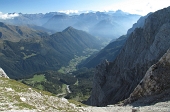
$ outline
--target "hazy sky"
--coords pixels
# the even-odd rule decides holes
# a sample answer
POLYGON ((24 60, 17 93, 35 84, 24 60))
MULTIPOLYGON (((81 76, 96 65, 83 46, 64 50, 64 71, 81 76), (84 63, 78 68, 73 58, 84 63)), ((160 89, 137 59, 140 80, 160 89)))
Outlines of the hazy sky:
POLYGON ((165 7, 170 6, 170 0, 0 0, 0 12, 5 13, 14 13, 12 12, 20 13, 18 12, 25 13, 43 13, 59 11, 75 11, 92 10, 97 11, 112 10, 116 10, 120 9, 126 12, 135 13, 143 15, 145 15, 150 12, 157 11, 155 10, 161 9, 165 7))

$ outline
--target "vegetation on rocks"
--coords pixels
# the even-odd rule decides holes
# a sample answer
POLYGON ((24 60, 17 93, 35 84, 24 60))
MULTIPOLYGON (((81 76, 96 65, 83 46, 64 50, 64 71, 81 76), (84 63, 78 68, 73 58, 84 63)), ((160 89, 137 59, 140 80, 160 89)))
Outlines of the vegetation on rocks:
POLYGON ((57 98, 57 97, 52 95, 51 93, 34 89, 21 83, 14 80, 9 79, 2 77, 0 77, 0 86, 1 84, 0 91, 0 111, 22 111, 26 110, 38 112, 36 111, 70 111, 74 112, 81 111, 88 111, 85 109, 80 107, 76 107, 76 105, 67 101, 66 99, 62 98, 57 98))

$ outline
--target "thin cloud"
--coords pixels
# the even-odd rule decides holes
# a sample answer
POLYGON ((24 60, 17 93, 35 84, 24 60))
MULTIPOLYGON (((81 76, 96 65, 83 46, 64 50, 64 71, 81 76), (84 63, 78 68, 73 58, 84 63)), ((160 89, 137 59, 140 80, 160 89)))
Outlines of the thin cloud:
POLYGON ((106 10, 115 10, 119 9, 124 11, 127 12, 134 14, 146 15, 147 14, 150 12, 154 12, 160 9, 170 6, 170 0, 130 0, 126 1, 128 0, 124 0, 116 4, 113 4, 108 7, 106 7, 106 10))
POLYGON ((79 13, 79 11, 77 10, 67 10, 63 11, 57 11, 61 13, 70 14, 79 13))
POLYGON ((1 11, 0 13, 0 19, 14 19, 12 18, 16 17, 20 15, 16 13, 9 13, 3 14, 1 11))

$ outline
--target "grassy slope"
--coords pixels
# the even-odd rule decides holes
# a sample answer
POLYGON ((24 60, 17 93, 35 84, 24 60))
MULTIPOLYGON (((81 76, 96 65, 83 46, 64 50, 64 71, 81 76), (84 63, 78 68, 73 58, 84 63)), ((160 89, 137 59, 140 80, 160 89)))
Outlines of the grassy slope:
POLYGON ((28 79, 27 81, 31 81, 38 82, 46 81, 44 74, 40 75, 34 75, 33 78, 28 79))
POLYGON ((81 108, 77 108, 74 104, 70 104, 67 100, 56 98, 58 97, 52 96, 52 94, 51 93, 30 88, 30 87, 23 84, 14 80, 4 78, 0 77, 0 98, 0 111, 4 111, 11 110, 11 111, 18 110, 30 110, 49 111, 77 111, 81 110, 81 108))

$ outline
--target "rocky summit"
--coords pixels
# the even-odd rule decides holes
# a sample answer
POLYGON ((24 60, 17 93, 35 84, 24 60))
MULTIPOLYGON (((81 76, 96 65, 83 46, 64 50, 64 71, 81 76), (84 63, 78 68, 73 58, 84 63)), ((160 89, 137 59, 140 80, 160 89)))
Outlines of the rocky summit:
POLYGON ((170 45, 170 11, 170 7, 168 7, 151 14, 145 19, 145 23, 143 27, 137 28, 130 34, 126 42, 114 62, 109 62, 106 67, 102 65, 106 62, 99 66, 101 66, 103 70, 101 70, 97 69, 94 77, 94 81, 92 93, 90 98, 89 99, 89 104, 92 105, 101 106, 105 106, 109 104, 113 104, 123 100, 129 97, 129 96, 140 82, 149 68, 159 60, 166 52, 169 49, 170 45))

